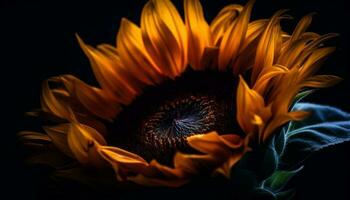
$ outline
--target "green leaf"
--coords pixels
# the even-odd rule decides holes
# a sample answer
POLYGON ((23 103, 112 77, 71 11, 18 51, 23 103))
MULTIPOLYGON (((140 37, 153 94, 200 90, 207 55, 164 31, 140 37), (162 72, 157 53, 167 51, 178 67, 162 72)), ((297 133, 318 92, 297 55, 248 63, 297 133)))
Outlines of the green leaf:
POLYGON ((287 184, 290 179, 300 171, 301 171, 303 167, 297 168, 299 169, 289 171, 281 170, 275 171, 275 173, 273 174, 267 179, 263 182, 263 188, 265 188, 274 192, 278 192, 282 190, 285 185, 287 184))
POLYGON ((297 104, 298 103, 309 95, 313 93, 316 90, 314 89, 308 89, 310 90, 306 90, 299 93, 295 96, 292 103, 291 102, 291 107, 289 108, 294 108, 295 104, 297 104))
POLYGON ((328 106, 305 103, 296 103, 292 110, 301 110, 310 111, 312 115, 301 121, 296 121, 290 122, 288 126, 283 129, 286 136, 286 147, 281 157, 281 167, 285 167, 290 168, 298 165, 314 152, 318 151, 323 148, 350 140, 350 114, 344 112, 336 108, 328 106))

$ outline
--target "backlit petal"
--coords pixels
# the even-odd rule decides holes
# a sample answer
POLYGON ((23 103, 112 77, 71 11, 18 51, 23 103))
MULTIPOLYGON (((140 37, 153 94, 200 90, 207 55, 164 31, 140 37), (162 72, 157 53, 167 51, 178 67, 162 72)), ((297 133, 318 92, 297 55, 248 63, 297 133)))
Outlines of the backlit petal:
POLYGON ((232 61, 236 58, 243 41, 245 39, 251 12, 253 6, 254 0, 250 0, 246 6, 245 6, 235 22, 231 24, 229 28, 226 31, 223 36, 222 41, 220 44, 220 49, 218 63, 220 71, 221 70, 225 70, 232 61))
POLYGON ((209 27, 204 17, 202 7, 199 0, 185 0, 184 3, 185 19, 188 35, 188 58, 189 62, 194 69, 199 71, 201 68, 201 60, 205 48, 211 45, 211 38, 209 27))

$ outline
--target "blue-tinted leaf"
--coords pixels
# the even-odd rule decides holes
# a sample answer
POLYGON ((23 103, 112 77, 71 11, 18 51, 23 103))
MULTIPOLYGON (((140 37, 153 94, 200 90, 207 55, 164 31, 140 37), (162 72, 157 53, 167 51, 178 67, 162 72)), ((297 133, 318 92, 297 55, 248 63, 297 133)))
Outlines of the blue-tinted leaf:
POLYGON ((279 162, 279 156, 275 148, 274 141, 272 138, 272 140, 268 146, 266 148, 264 153, 263 158, 260 169, 260 173, 259 174, 261 179, 263 180, 270 176, 274 173, 278 166, 279 162))
POLYGON ((278 192, 283 189, 283 188, 293 176, 297 174, 303 167, 300 167, 299 169, 288 171, 282 170, 274 171, 276 172, 269 177, 269 178, 264 181, 262 186, 267 189, 274 192, 278 192))
POLYGON ((281 132, 277 134, 273 137, 273 141, 275 150, 279 157, 283 152, 286 144, 286 138, 285 131, 281 131, 281 132))
POLYGON ((287 146, 281 158, 282 163, 290 167, 300 163, 307 158, 310 154, 323 148, 350 140, 350 114, 344 112, 334 107, 305 103, 296 103, 292 110, 301 110, 310 111, 311 115, 304 120, 298 121, 290 122, 287 128, 284 129, 287 139, 287 146))

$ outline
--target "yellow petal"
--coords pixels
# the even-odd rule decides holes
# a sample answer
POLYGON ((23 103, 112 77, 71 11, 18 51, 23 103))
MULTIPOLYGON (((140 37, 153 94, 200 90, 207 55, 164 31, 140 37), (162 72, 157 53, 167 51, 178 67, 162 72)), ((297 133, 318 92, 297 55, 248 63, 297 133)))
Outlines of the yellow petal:
POLYGON ((181 18, 175 8, 169 0, 154 0, 148 2, 144 7, 141 16, 141 28, 144 45, 154 62, 162 72, 172 78, 178 76, 185 68, 187 64, 186 52, 187 44, 187 40, 185 32, 185 28, 181 18))
POLYGON ((250 0, 246 6, 245 6, 235 22, 231 24, 229 28, 226 31, 223 36, 222 41, 220 44, 220 49, 218 61, 220 71, 221 70, 225 70, 228 66, 236 58, 243 41, 245 39, 251 12, 254 2, 254 0, 250 0))
POLYGON ((119 55, 123 65, 128 67, 132 74, 140 80, 150 85, 152 84, 159 83, 162 77, 160 69, 155 65, 145 49, 142 39, 141 30, 134 24, 126 19, 122 18, 121 24, 117 38, 117 46, 119 55))
POLYGON ((188 53, 188 58, 189 62, 194 69, 198 70, 202 69, 201 62, 200 62, 205 48, 210 45, 211 38, 209 27, 204 17, 202 7, 199 0, 185 0, 184 3, 185 19, 188 35, 188 43, 189 41, 188 48, 189 48, 188 53))

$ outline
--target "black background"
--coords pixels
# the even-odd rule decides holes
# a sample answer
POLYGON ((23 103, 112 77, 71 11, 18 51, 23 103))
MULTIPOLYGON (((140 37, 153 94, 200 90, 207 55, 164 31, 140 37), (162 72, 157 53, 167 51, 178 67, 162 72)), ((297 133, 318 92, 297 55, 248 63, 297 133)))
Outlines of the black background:
MULTIPOLYGON (((145 0, 113 1, 99 1, 89 2, 81 0, 75 1, 47 1, 41 0, 23 1, 1 0, 0 4, 1 58, 1 79, 2 119, 1 145, 4 149, 1 154, 1 164, 4 168, 2 181, 7 191, 12 195, 11 199, 19 198, 34 199, 40 190, 36 177, 23 165, 21 149, 16 139, 15 133, 23 128, 24 112, 39 106, 39 99, 41 82, 48 77, 63 74, 72 74, 89 83, 95 82, 86 57, 83 54, 78 45, 74 34, 78 33, 87 43, 94 45, 102 43, 114 44, 121 17, 125 17, 137 23, 145 0)), ((337 50, 324 65, 322 72, 342 76, 345 80, 333 88, 321 90, 308 99, 318 103, 333 105, 350 112, 350 65, 348 21, 350 17, 346 0, 264 0, 260 0, 255 5, 252 16, 253 19, 268 18, 278 9, 287 8, 294 19, 281 22, 287 31, 291 31, 299 18, 311 12, 318 12, 310 30, 323 34, 331 32, 340 33, 339 37, 333 40, 331 44, 336 46, 337 50)), ((301 199, 350 199, 350 144, 346 143, 321 151, 308 160, 306 166, 300 175, 294 180, 297 184, 298 194, 296 198, 301 199)), ((207 0, 202 2, 208 21, 212 19, 221 8, 230 3, 237 3, 244 4, 245 1, 228 0, 214 1, 207 0)), ((182 1, 177 1, 176 5, 182 11, 182 1)))

